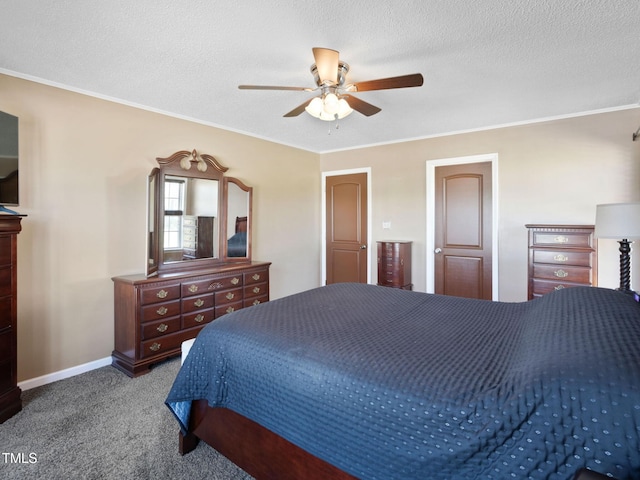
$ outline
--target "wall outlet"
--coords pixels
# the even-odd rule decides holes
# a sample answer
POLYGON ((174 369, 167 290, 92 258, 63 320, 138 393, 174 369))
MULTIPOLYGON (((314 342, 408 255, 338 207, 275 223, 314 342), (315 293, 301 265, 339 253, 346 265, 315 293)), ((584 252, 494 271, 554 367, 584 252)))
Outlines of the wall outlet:
POLYGON ((389 221, 383 221, 382 224, 382 228, 385 229, 391 229, 391 222, 389 221))

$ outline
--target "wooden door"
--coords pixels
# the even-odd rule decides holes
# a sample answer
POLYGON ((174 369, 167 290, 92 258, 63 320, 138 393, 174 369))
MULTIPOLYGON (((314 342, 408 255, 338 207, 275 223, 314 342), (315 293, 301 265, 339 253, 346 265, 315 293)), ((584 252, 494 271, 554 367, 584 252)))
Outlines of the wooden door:
POLYGON ((435 250, 434 255, 435 293, 471 298, 492 300, 492 169, 491 162, 465 164, 435 167, 435 250))
POLYGON ((348 282, 367 283, 368 274, 367 269, 367 173, 326 176, 326 284, 348 282))

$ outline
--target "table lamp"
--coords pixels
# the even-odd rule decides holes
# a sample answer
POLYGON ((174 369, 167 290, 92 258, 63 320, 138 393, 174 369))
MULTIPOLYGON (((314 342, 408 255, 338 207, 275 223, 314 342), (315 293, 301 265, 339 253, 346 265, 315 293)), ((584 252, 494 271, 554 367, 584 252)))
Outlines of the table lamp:
POLYGON ((608 238, 617 239, 620 245, 619 249, 620 253, 620 285, 619 290, 625 293, 632 293, 630 278, 630 254, 631 250, 630 243, 635 239, 640 239, 640 203, 619 203, 615 204, 605 204, 597 205, 596 210, 595 235, 598 238, 608 238))

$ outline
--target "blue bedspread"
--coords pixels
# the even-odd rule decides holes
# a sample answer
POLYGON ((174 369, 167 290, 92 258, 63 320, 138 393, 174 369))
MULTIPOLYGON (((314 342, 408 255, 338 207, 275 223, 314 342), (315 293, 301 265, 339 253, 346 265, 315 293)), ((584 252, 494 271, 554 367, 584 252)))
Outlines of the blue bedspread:
POLYGON ((225 315, 202 330, 177 377, 166 402, 185 430, 191 401, 206 398, 211 406, 224 406, 255 421, 311 453, 362 479, 570 479, 582 466, 623 479, 640 477, 640 307, 632 298, 617 291, 589 287, 565 289, 526 303, 504 303, 455 298, 360 284, 339 284, 319 288, 225 315))

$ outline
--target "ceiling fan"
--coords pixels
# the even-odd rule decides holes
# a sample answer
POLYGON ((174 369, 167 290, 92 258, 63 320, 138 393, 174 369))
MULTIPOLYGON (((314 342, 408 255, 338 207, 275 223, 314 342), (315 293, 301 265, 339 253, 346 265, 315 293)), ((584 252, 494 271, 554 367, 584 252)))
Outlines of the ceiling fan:
POLYGON ((298 116, 305 110, 311 115, 322 120, 331 121, 344 118, 355 110, 366 116, 371 116, 381 111, 381 109, 352 95, 353 92, 359 92, 399 88, 423 86, 423 76, 419 73, 368 81, 346 84, 346 75, 349 70, 349 65, 339 59, 339 51, 325 48, 312 48, 315 62, 310 69, 316 84, 314 88, 285 86, 239 85, 239 89, 269 90, 320 91, 319 95, 308 100, 284 115, 284 117, 291 117, 298 116))

